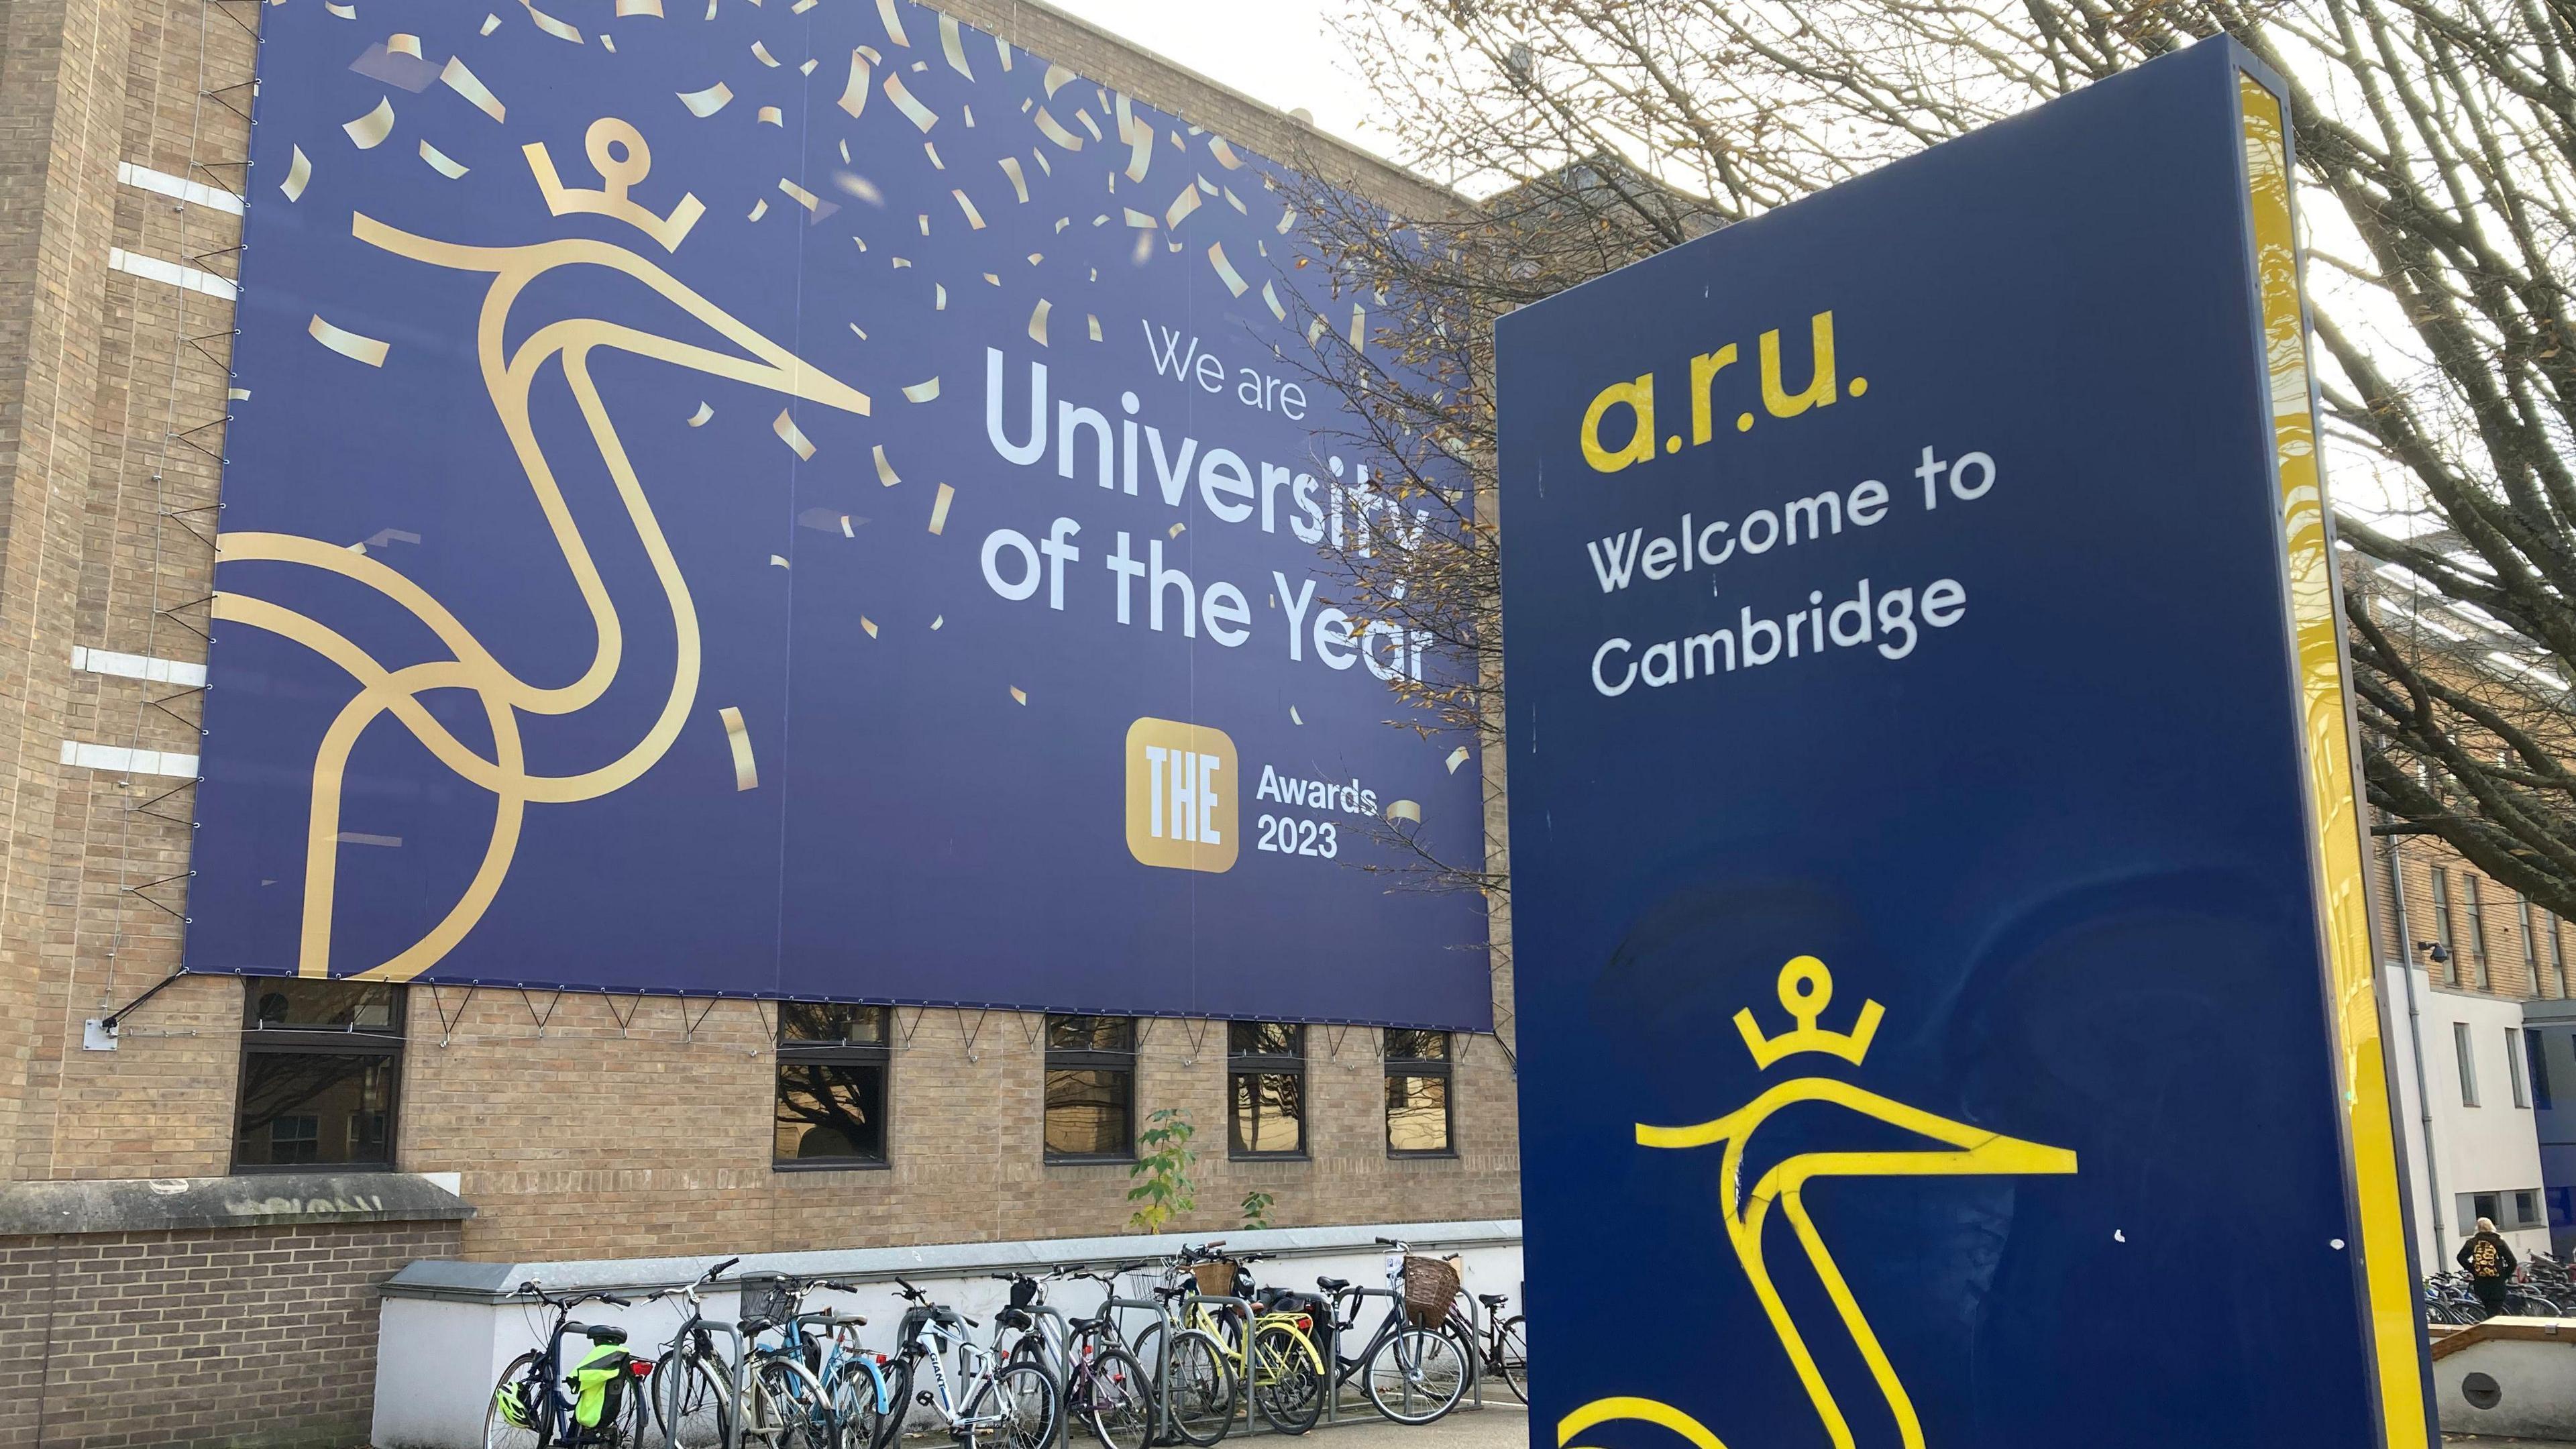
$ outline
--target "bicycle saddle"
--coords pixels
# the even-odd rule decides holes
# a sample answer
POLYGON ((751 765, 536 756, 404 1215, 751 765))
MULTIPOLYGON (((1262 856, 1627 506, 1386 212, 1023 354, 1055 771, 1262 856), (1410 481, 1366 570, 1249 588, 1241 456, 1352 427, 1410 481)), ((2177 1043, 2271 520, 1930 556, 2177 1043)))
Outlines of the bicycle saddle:
POLYGON ((1317 1281, 1318 1287, 1329 1293, 1337 1293, 1351 1286, 1347 1280, 1330 1277, 1318 1277, 1317 1281))
POLYGON ((1017 1329, 1029 1327, 1034 1321, 1028 1314, 1015 1307, 1005 1307, 995 1315, 996 1321, 1000 1326, 1017 1329))
POLYGON ((1071 1331, 1077 1335, 1088 1334, 1105 1330, 1109 1321, 1105 1313, 1102 1317, 1072 1320, 1069 1326, 1071 1331))
POLYGON ((1478 1294, 1477 1301, 1490 1309, 1498 1310, 1508 1302, 1508 1295, 1500 1294, 1478 1294))
POLYGON ((565 1324, 565 1332, 583 1336, 598 1344, 622 1344, 628 1341, 628 1332, 625 1328, 614 1326, 577 1323, 565 1324))

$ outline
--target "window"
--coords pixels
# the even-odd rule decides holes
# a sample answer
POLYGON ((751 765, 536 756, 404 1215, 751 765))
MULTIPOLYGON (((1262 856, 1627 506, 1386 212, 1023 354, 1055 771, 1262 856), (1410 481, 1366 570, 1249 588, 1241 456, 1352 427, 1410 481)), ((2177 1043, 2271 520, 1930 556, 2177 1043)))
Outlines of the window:
POLYGON ((2505 1056, 2513 1104, 2516 1108, 2527 1108, 2531 1105, 2525 1076, 2522 1032, 2515 1028, 2505 1028, 2505 1056))
POLYGON ((2532 903, 2526 894, 2517 891, 2519 932, 2525 969, 2532 993, 2541 994, 2541 971, 2532 903))
POLYGON ((2536 1030, 2526 1030, 2522 1034, 2528 1068, 2531 1104, 2543 1112, 2552 1109, 2551 1088, 2547 1065, 2545 1039, 2542 1033, 2536 1030))
POLYGON ((2503 1217, 2501 1209, 2501 1193, 2460 1194, 2460 1231, 2464 1236, 2475 1232, 2478 1219, 2483 1218, 2500 1226, 2511 1226, 2503 1217))
POLYGON ((2479 1102, 2470 1027, 2465 1023, 2454 1023, 2454 1044, 2463 1107, 2477 1107, 2479 1102))
POLYGON ((394 1164, 394 1117, 402 1063, 404 1018, 402 988, 388 984, 296 979, 249 978, 246 987, 233 1171, 251 1173, 318 1167, 390 1171, 394 1164))
POLYGON ((1126 1161, 1134 1156, 1134 1088, 1137 1058, 1135 1018, 1079 1015, 1049 1015, 1046 1022, 1046 1097, 1043 1134, 1045 1157, 1051 1161, 1126 1161))
POLYGON ((2540 1201, 2541 1195, 2538 1190, 2517 1190, 2513 1194, 2515 1216, 2514 1221, 2518 1227, 2534 1227, 2543 1225, 2540 1201))
POLYGON ((1228 1151, 1232 1158, 1301 1158, 1305 1156, 1306 1078, 1304 1026, 1276 1023, 1230 1022, 1228 1036, 1230 1121, 1228 1151))
POLYGON ((2451 985, 2460 984, 2461 958, 2454 927, 2451 885, 2447 868, 2434 867, 2429 871, 2434 899, 2435 938, 2448 960, 2443 966, 2444 980, 2451 985))
POLYGON ((2471 960, 2474 966, 2475 990, 2491 990, 2491 983, 2483 917, 2482 878, 2473 874, 2467 877, 2466 924, 2470 940, 2471 960))
POLYGON ((782 1002, 778 1004, 777 1072, 774 1114, 773 1167, 781 1169, 817 1169, 880 1166, 887 1164, 887 1111, 890 1055, 889 1008, 840 1004, 782 1002))
POLYGON ((2569 993, 2563 921, 2552 912, 2547 917, 2551 964, 2556 996, 2564 999, 2569 993))
POLYGON ((1452 1039, 1447 1032, 1391 1029, 1384 1032, 1386 1128, 1387 1150, 1391 1156, 1454 1156, 1451 1113, 1452 1039))

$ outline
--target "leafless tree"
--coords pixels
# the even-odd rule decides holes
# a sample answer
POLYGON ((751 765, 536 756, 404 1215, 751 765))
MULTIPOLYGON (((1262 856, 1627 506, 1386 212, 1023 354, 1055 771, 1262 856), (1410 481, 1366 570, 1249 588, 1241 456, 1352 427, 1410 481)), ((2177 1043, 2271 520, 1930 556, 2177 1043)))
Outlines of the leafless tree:
MULTIPOLYGON (((1346 0, 1337 24, 1373 89, 1401 160, 1479 200, 1451 216, 1396 219, 1317 186, 1300 201, 1327 264, 1303 299, 1316 316, 1314 370, 1355 406, 1354 445, 1385 461, 1380 487, 1443 522, 1407 550, 1355 532, 1330 548, 1362 610, 1434 633, 1455 665, 1447 683, 1401 684, 1444 727, 1494 740, 1500 731, 1490 324, 1500 313, 2215 34, 2232 34, 2291 82, 2329 471, 2336 487, 2368 792, 2395 831, 2437 834, 2487 873, 2576 918, 2576 739, 2567 687, 2576 669, 2576 359, 2567 282, 2576 235, 2576 0, 1981 0, 1346 0)), ((1427 882, 1503 891, 1498 863, 1423 860, 1427 882)))

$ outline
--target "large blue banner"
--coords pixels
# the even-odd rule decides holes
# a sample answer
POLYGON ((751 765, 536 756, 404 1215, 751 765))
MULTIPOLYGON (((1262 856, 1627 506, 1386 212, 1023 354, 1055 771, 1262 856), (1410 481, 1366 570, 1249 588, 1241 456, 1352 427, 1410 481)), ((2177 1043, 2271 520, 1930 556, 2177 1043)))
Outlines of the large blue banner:
POLYGON ((1591 1449, 2426 1445, 2422 1367, 2373 985, 2330 550, 2315 449, 2280 85, 2234 45, 2211 42, 1511 315, 1499 335, 1510 772, 1529 1320, 1544 1349, 1537 1441, 1591 1449))
POLYGON ((1481 845, 1479 767, 1458 741, 1409 729, 1392 685, 1442 668, 1425 637, 1359 615, 1318 550, 1405 547, 1428 522, 1376 489, 1308 349, 1320 333, 1371 346, 1367 301, 1319 280, 1281 169, 1221 137, 902 0, 630 0, 501 5, 295 0, 266 7, 186 964, 189 969, 1479 1028, 1491 1025, 1479 901, 1387 891, 1388 828, 1471 861, 1481 845))

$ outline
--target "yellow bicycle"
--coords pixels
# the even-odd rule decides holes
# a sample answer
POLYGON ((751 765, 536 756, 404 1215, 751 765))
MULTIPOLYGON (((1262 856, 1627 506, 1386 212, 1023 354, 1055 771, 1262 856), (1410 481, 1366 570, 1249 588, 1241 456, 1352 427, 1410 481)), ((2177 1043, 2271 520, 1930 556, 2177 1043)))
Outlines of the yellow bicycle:
MULTIPOLYGON (((1178 1305, 1174 1319, 1183 1329, 1204 1332, 1221 1346, 1237 1383, 1247 1386, 1252 1407, 1278 1432, 1301 1435, 1316 1424, 1324 1407, 1328 1379, 1323 1356, 1313 1336, 1320 1306, 1296 1295, 1266 1292, 1255 1302, 1245 1265, 1275 1256, 1271 1254, 1223 1255, 1223 1242, 1183 1248, 1170 1267, 1175 1283, 1186 1277, 1193 1290, 1178 1305), (1243 1329, 1249 1315, 1250 1334, 1243 1329)), ((1154 1324, 1138 1340, 1137 1352, 1151 1363, 1151 1338, 1163 1325, 1154 1324)))

